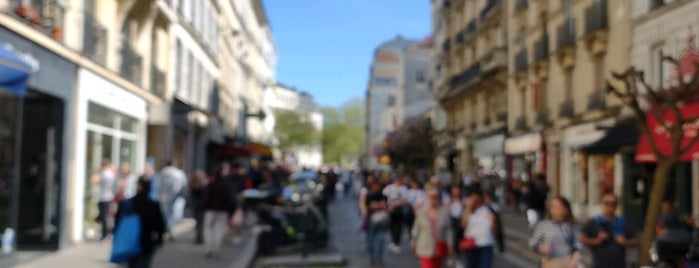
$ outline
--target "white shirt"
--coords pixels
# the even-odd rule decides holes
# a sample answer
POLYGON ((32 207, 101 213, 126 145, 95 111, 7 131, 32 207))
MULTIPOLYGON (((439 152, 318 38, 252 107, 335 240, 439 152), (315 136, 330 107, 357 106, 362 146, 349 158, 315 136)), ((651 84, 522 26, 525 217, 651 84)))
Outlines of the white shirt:
POLYGON ((113 171, 109 169, 104 169, 106 170, 101 171, 99 175, 100 179, 99 184, 99 201, 104 202, 110 202, 114 200, 116 188, 117 188, 116 179, 116 175, 113 171))
POLYGON ((465 231, 465 236, 469 236, 475 238, 475 244, 479 247, 493 246, 495 240, 494 235, 492 231, 492 223, 489 218, 490 211, 486 206, 482 206, 469 215, 467 227, 465 231))
POLYGON ((463 210, 463 205, 462 200, 458 200, 457 202, 450 203, 448 208, 450 216, 453 218, 460 218, 462 214, 463 210))
POLYGON ((407 193, 407 198, 408 200, 414 207, 418 205, 423 198, 425 194, 424 190, 420 189, 409 189, 407 193))
POLYGON ((390 184, 383 189, 383 194, 387 197, 389 206, 393 204, 395 202, 402 198, 406 198, 407 200, 408 192, 408 188, 404 185, 402 185, 398 186, 394 184, 390 184))

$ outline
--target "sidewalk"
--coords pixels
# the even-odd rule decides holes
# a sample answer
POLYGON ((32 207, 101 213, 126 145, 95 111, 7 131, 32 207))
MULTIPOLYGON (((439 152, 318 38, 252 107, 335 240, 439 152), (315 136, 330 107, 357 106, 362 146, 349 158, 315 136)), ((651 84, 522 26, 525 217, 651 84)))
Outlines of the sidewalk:
MULTIPOLYGON (((237 267, 246 268, 252 259, 256 245, 254 237, 250 231, 243 233, 243 240, 239 247, 231 244, 230 239, 224 244, 222 257, 208 260, 205 257, 205 251, 203 245, 194 245, 194 220, 187 219, 173 228, 174 241, 166 242, 162 249, 157 252, 154 259, 153 267, 193 267, 202 268, 237 267)), ((18 265, 13 267, 20 268, 41 268, 45 267, 66 268, 116 268, 121 266, 108 263, 111 247, 111 241, 102 242, 87 243, 70 247, 18 265)))

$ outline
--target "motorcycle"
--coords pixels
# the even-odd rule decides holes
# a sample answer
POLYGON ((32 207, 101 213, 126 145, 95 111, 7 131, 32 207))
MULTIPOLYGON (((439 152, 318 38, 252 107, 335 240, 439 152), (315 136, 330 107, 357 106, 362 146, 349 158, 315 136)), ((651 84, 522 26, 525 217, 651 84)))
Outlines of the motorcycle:
POLYGON ((655 268, 699 268, 699 234, 698 230, 694 230, 692 235, 683 230, 674 230, 657 237, 653 242, 649 251, 650 256, 655 268))

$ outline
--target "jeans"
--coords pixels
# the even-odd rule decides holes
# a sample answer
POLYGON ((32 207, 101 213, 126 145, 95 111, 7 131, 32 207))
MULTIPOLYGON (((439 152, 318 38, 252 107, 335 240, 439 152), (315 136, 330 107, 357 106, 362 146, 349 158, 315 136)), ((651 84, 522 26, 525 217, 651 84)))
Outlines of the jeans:
POLYGON ((196 225, 195 226, 196 233, 195 236, 195 241, 198 245, 199 244, 203 242, 204 224, 204 216, 205 212, 203 208, 195 208, 194 211, 194 217, 196 225))
MULTIPOLYGON (((411 207, 404 206, 396 208, 393 212, 390 213, 390 227, 389 225, 392 241, 395 245, 400 245, 401 238, 404 225, 411 226, 414 221, 414 215, 412 212, 411 207)), ((410 233, 410 229, 408 229, 408 233, 410 233)))
POLYGON ((147 268, 151 267, 151 266, 153 255, 152 253, 143 253, 129 260, 128 265, 129 268, 147 268))
POLYGON ((466 267, 471 268, 491 268, 493 259, 493 246, 487 246, 485 247, 478 247, 474 249, 470 250, 466 250, 464 253, 464 263, 466 267))
POLYGON ((228 213, 224 211, 217 211, 209 210, 205 212, 204 221, 204 238, 206 246, 207 253, 218 253, 227 230, 228 217, 228 213))
POLYGON ((366 230, 367 247, 371 262, 381 261, 383 259, 384 251, 386 247, 387 239, 387 230, 384 228, 372 228, 370 225, 366 230))
POLYGON ((109 233, 109 211, 111 202, 106 202, 100 201, 98 204, 98 216, 97 220, 101 223, 101 238, 102 240, 106 238, 109 233))

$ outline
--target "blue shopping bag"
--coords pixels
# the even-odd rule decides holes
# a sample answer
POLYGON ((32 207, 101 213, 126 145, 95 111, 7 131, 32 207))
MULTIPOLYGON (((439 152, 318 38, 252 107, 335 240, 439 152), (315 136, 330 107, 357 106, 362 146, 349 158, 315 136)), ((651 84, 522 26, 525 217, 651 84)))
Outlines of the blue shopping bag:
POLYGON ((124 213, 114 233, 113 245, 111 253, 110 262, 119 264, 127 262, 132 258, 140 254, 141 252, 140 238, 141 230, 141 217, 133 210, 131 198, 122 202, 124 209, 123 213, 124 213))

